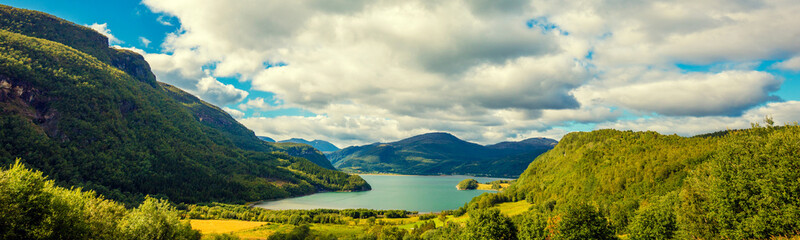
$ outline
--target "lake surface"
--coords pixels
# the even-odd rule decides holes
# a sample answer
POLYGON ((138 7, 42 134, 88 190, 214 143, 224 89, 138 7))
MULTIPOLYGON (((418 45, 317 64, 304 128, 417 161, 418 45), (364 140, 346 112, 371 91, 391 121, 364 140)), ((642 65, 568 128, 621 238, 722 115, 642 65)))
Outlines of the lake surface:
POLYGON ((274 210, 297 209, 316 209, 320 208, 331 209, 349 209, 360 208, 384 210, 397 209, 424 212, 436 212, 444 210, 456 209, 462 206, 474 197, 486 192, 495 192, 482 190, 470 190, 458 191, 455 186, 463 179, 472 178, 482 183, 497 180, 504 178, 495 178, 464 176, 412 176, 390 175, 359 175, 371 185, 373 190, 364 192, 331 192, 321 193, 300 197, 260 203, 254 206, 274 210))

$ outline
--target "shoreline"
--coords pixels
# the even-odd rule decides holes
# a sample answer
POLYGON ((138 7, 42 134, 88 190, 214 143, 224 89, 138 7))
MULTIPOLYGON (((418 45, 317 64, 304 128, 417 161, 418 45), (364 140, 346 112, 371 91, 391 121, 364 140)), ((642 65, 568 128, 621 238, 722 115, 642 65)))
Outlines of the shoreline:
POLYGON ((472 175, 454 174, 450 175, 446 174, 434 175, 411 174, 389 173, 359 173, 345 172, 348 174, 354 175, 383 176, 432 176, 447 177, 458 176, 474 178, 490 178, 502 180, 515 180, 519 178, 519 177, 514 178, 512 177, 505 177, 483 176, 476 176, 472 175))

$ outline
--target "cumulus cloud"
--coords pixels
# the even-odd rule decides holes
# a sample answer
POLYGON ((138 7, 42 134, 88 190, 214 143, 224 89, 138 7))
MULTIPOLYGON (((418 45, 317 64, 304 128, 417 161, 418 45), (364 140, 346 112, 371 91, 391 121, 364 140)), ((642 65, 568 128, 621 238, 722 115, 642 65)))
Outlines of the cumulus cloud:
POLYGON ((747 109, 767 101, 781 100, 769 93, 779 90, 782 80, 768 73, 755 71, 727 71, 715 74, 709 73, 697 73, 685 74, 670 72, 655 71, 643 73, 648 79, 635 81, 629 84, 619 86, 607 87, 588 86, 580 90, 581 94, 589 95, 592 100, 603 101, 636 110, 655 112, 663 115, 680 116, 738 115, 747 109))
POLYGON ((572 1, 568 2, 548 1, 536 1, 536 15, 551 16, 549 20, 574 36, 590 41, 594 46, 595 64, 606 66, 649 64, 671 64, 675 62, 697 64, 706 64, 721 61, 746 61, 754 59, 773 59, 787 53, 800 53, 800 46, 795 43, 800 29, 792 27, 796 21, 796 14, 800 7, 795 1, 783 0, 751 1, 728 1, 722 0, 700 1, 572 1))
MULTIPOLYGON (((752 109, 781 100, 773 95, 782 85, 781 77, 754 70, 763 60, 782 60, 789 56, 800 56, 800 45, 795 44, 800 28, 794 27, 800 4, 789 0, 743 1, 592 1, 490 1, 486 0, 406 1, 235 1, 143 0, 151 10, 180 23, 180 30, 164 38, 163 53, 145 55, 160 80, 184 88, 216 104, 234 104, 244 99, 248 93, 220 82, 216 78, 231 77, 251 83, 252 90, 275 93, 275 99, 251 99, 236 106, 241 110, 267 111, 283 104, 320 114, 314 117, 245 118, 241 121, 258 132, 279 138, 300 137, 332 140, 341 144, 394 140, 427 131, 450 131, 463 138, 486 143, 543 134, 556 137, 573 123, 630 126, 637 122, 617 119, 644 116, 656 116, 641 120, 641 126, 677 122, 703 128, 702 120, 719 120, 721 124, 744 118, 752 109), (674 67, 679 64, 715 65, 707 72, 689 72, 674 67)), ((794 57, 774 66, 783 69, 800 69, 794 57)))
POLYGON ((598 128, 610 128, 624 130, 646 131, 650 130, 659 132, 663 134, 676 134, 684 136, 690 136, 729 129, 740 129, 749 128, 751 123, 763 123, 764 118, 768 116, 773 118, 776 124, 780 125, 797 123, 800 118, 800 101, 789 101, 785 102, 770 103, 765 106, 760 107, 749 110, 739 117, 716 116, 700 117, 677 117, 645 118, 630 120, 621 120, 598 125, 598 128))
POLYGON ((238 108, 242 110, 254 109, 257 110, 266 111, 271 110, 278 109, 277 105, 279 105, 279 101, 272 99, 272 101, 265 100, 264 98, 258 97, 257 98, 251 99, 244 103, 239 105, 238 108))
POLYGON ((186 58, 178 57, 184 55, 174 56, 166 54, 144 54, 145 57, 159 81, 174 85, 191 93, 198 96, 202 99, 217 105, 226 105, 236 103, 245 99, 249 93, 243 90, 235 88, 233 85, 223 83, 219 81, 208 72, 203 70, 202 66, 206 63, 201 60, 193 58, 186 58))
POLYGON ((236 109, 234 109, 226 107, 222 107, 222 109, 233 117, 238 119, 244 117, 245 113, 236 109))
POLYGON ((781 62, 774 65, 778 68, 786 70, 796 71, 800 71, 800 56, 797 56, 781 62))
POLYGON ((85 26, 90 28, 107 37, 110 45, 115 44, 120 44, 124 42, 118 39, 112 34, 110 29, 107 27, 107 23, 101 23, 103 24, 96 23, 94 23, 90 25, 85 25, 85 26))

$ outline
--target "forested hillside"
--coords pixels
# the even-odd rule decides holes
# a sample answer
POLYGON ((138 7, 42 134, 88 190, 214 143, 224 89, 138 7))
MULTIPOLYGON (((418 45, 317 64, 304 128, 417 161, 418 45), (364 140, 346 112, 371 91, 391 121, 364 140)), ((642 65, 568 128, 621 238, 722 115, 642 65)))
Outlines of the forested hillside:
POLYGON ((428 175, 447 174, 459 174, 481 176, 508 177, 517 177, 529 163, 539 155, 551 149, 557 142, 551 139, 535 138, 517 142, 506 142, 485 146, 464 141, 448 133, 429 133, 390 143, 377 143, 369 145, 349 147, 327 155, 335 167, 344 171, 359 172, 375 172, 428 175))
POLYGON ((132 52, 108 48, 106 38, 90 29, 38 12, 0 6, 0 108, 0 164, 8 164, 18 157, 25 164, 54 178, 59 185, 84 187, 125 203, 141 202, 147 194, 168 198, 176 202, 241 202, 300 195, 323 190, 367 190, 370 186, 360 178, 320 167, 306 160, 275 151, 293 152, 290 148, 300 149, 299 154, 322 156, 317 152, 303 153, 304 146, 269 146, 217 108, 169 86, 157 84, 142 57, 132 52))
MULTIPOLYGON (((196 120, 206 126, 218 130, 219 136, 215 136, 221 141, 230 141, 230 145, 246 150, 265 152, 277 151, 286 153, 292 156, 304 158, 316 164, 325 168, 335 170, 328 159, 319 151, 312 146, 301 144, 268 142, 256 136, 252 130, 248 129, 228 114, 218 107, 204 101, 174 86, 164 83, 158 83, 167 95, 178 102, 183 106, 190 111, 196 120)), ((207 132, 215 135, 218 132, 207 132)))
POLYGON ((496 197, 486 197, 473 200, 476 207, 482 202, 512 201, 524 199, 538 207, 531 214, 551 219, 558 218, 561 210, 577 204, 588 204, 596 208, 609 222, 609 228, 619 234, 630 234, 631 239, 668 239, 673 237, 681 239, 764 239, 774 236, 789 236, 797 234, 800 229, 797 219, 800 215, 800 127, 796 125, 775 128, 769 119, 766 127, 755 125, 752 129, 724 132, 688 138, 674 135, 663 135, 653 132, 639 132, 608 130, 567 134, 555 148, 536 159, 512 186, 496 197))

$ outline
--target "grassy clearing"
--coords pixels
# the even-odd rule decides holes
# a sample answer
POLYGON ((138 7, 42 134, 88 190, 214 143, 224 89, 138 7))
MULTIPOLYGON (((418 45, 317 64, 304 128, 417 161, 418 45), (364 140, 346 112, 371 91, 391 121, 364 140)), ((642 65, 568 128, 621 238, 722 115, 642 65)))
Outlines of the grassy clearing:
POLYGON ((502 203, 497 205, 496 208, 498 208, 501 212, 502 213, 511 217, 521 214, 529 210, 529 208, 533 205, 524 200, 522 201, 512 202, 502 203))
POLYGON ((500 185, 500 189, 492 189, 492 185, 491 184, 479 183, 478 186, 477 190, 485 190, 496 191, 500 191, 506 188, 511 184, 508 183, 502 183, 498 185, 500 185))
POLYGON ((269 223, 255 228, 231 232, 231 234, 236 236, 242 239, 260 240, 264 240, 271 235, 277 232, 286 232, 291 230, 295 226, 287 224, 281 224, 269 223))
POLYGON ((203 234, 226 233, 230 233, 236 231, 238 231, 255 228, 269 223, 263 222, 246 221, 234 220, 200 220, 194 219, 189 221, 192 228, 199 231, 203 234))

